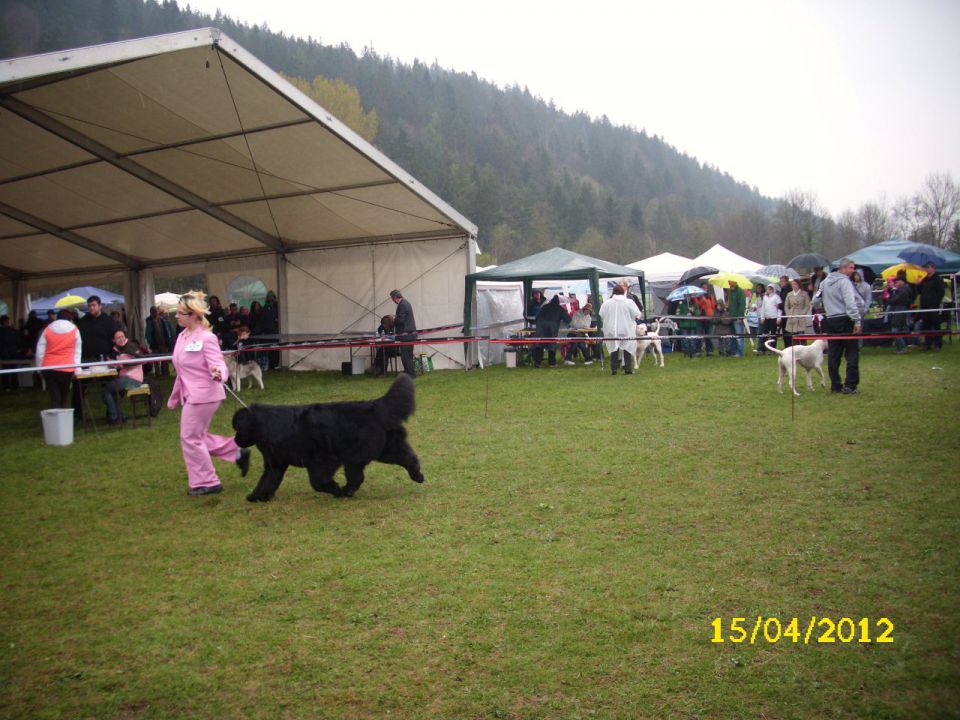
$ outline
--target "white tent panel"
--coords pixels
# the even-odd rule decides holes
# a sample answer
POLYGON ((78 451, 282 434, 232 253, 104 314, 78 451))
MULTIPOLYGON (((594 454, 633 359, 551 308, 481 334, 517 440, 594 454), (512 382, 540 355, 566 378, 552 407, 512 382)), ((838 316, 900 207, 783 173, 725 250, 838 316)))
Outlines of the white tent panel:
POLYGON ((449 231, 455 227, 437 211, 418 202, 402 186, 394 185, 348 190, 324 195, 322 199, 324 205, 334 212, 345 217, 357 216, 358 225, 366 229, 369 234, 376 237, 407 233, 449 231))
POLYGON ((8 179, 63 166, 89 161, 95 159, 89 153, 64 140, 51 136, 45 131, 11 113, 5 113, 3 118, 4 142, 0 143, 0 180, 8 179))
POLYGON ((37 230, 33 227, 25 224, 1 214, 0 215, 0 238, 9 237, 16 235, 24 235, 37 234, 37 230))
MULTIPOLYGON (((305 334, 353 335, 374 332, 382 315, 394 313, 396 307, 389 297, 391 289, 399 289, 411 303, 419 328, 424 329, 462 323, 464 261, 464 238, 454 239, 373 245, 298 253, 288 256, 286 264, 287 292, 290 297, 309 298, 309 302, 291 304, 287 309, 288 333, 305 334)), ((337 369, 351 355, 346 348, 314 351, 291 351, 290 363, 298 369, 337 369)), ((433 357, 435 367, 463 367, 463 349, 460 343, 416 346, 415 352, 424 352, 433 357)), ((456 331, 441 331, 436 337, 451 336, 456 331)), ((368 356, 369 351, 364 349, 357 352, 368 356)))
POLYGON ((16 207, 32 216, 41 218, 61 228, 111 221, 125 217, 170 211, 186 207, 183 203, 147 184, 102 163, 97 163, 59 172, 53 175, 38 176, 0 185, 0 202, 16 207), (111 197, 109 205, 103 202, 104 197, 111 197))
POLYGON ((269 233, 277 232, 293 244, 305 244, 362 237, 367 234, 361 225, 344 219, 326 208, 319 196, 306 196, 275 200, 268 202, 255 202, 229 206, 230 212, 269 233))
POLYGON ((199 211, 191 210, 185 212, 160 215, 128 222, 105 225, 85 230, 86 236, 105 246, 148 260, 159 260, 172 255, 179 257, 190 256, 215 257, 219 254, 262 250, 262 246, 243 233, 228 227, 199 211))
POLYGON ((278 286, 276 260, 273 254, 259 256, 220 260, 215 260, 206 264, 205 270, 210 294, 217 295, 225 307, 228 303, 228 287, 233 280, 239 277, 250 277, 260 280, 266 288, 276 290, 278 286))
POLYGON ((304 124, 271 131, 265 131, 248 136, 250 151, 259 168, 272 179, 288 180, 294 178, 298 190, 335 188, 390 180, 389 175, 372 162, 358 162, 355 152, 322 126, 315 124, 304 124), (318 164, 312 157, 314 153, 322 154, 324 161, 318 164))
MULTIPOLYGON (((0 244, 4 254, 16 258, 17 266, 32 273, 41 273, 72 268, 90 267, 104 264, 102 256, 72 244, 65 243, 58 238, 44 233, 29 236, 1 239, 0 244)), ((74 281, 72 276, 60 278, 60 283, 67 287, 81 285, 74 281)))

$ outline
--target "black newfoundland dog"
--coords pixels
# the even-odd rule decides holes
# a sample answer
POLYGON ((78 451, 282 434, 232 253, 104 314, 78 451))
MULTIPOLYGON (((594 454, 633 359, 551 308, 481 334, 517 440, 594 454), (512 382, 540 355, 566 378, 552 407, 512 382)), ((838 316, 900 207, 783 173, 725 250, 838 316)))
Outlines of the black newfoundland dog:
POLYGON ((400 374, 383 397, 370 401, 351 401, 294 406, 254 405, 237 411, 232 420, 236 442, 242 447, 256 446, 263 455, 264 469, 258 484, 246 499, 250 501, 268 501, 274 496, 289 465, 307 468, 312 489, 339 497, 352 496, 364 481, 364 468, 373 461, 399 465, 406 469, 411 479, 419 483, 424 481, 418 458, 408 443, 402 423, 413 414, 415 407, 414 382, 405 374, 400 374), (342 464, 345 471, 346 485, 342 488, 332 478, 342 464))

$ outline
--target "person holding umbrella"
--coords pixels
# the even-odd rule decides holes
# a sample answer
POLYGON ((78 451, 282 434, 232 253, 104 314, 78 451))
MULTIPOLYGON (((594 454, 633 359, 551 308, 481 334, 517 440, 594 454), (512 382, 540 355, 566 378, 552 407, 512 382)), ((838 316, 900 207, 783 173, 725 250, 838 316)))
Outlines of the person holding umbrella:
MULTIPOLYGON (((930 332, 936 332, 940 330, 941 320, 941 313, 939 312, 945 292, 944 284, 941 276, 937 273, 935 264, 931 260, 925 264, 927 275, 920 283, 919 301, 924 330, 930 332)), ((942 349, 943 339, 941 335, 935 335, 927 334, 925 338, 923 350, 928 351, 934 348, 942 349)))

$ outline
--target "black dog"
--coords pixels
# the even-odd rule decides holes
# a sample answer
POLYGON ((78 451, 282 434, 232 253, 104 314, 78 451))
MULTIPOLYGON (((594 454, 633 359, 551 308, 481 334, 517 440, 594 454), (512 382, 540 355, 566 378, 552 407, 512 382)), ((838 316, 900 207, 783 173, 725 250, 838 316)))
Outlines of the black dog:
POLYGON ((274 496, 289 465, 306 468, 313 490, 339 496, 352 496, 363 482, 365 466, 374 460, 404 467, 415 482, 424 482, 418 458, 407 442, 403 423, 415 410, 414 383, 408 375, 400 374, 384 397, 369 401, 354 401, 296 406, 251 405, 236 412, 232 421, 237 444, 242 447, 257 446, 264 458, 264 471, 256 487, 246 498, 250 501, 268 501, 274 496), (345 468, 346 486, 340 487, 332 478, 341 464, 345 468))

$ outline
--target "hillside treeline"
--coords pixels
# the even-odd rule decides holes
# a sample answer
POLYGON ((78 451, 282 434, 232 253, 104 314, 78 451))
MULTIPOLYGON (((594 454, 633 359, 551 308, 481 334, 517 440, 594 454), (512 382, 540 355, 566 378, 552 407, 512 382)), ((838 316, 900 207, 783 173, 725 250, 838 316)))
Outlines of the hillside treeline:
MULTIPOLYGON (((356 114, 374 127, 372 143, 478 225, 485 262, 504 262, 557 245, 614 261, 630 262, 665 250, 693 257, 718 242, 760 262, 782 262, 797 253, 814 250, 834 256, 876 239, 874 233, 895 232, 894 212, 874 207, 890 221, 866 226, 858 211, 835 223, 809 193, 794 192, 782 199, 769 199, 750 186, 677 150, 660 137, 581 113, 568 114, 522 87, 500 88, 471 74, 451 72, 435 65, 401 63, 368 49, 358 53, 346 45, 328 46, 313 38, 297 38, 179 7, 174 1, 108 0, 4 0, 0 55, 9 57, 209 26, 218 27, 275 70, 314 86, 344 83, 357 90, 364 112, 356 114)), ((914 234, 921 234, 924 224, 915 221, 914 234)))

